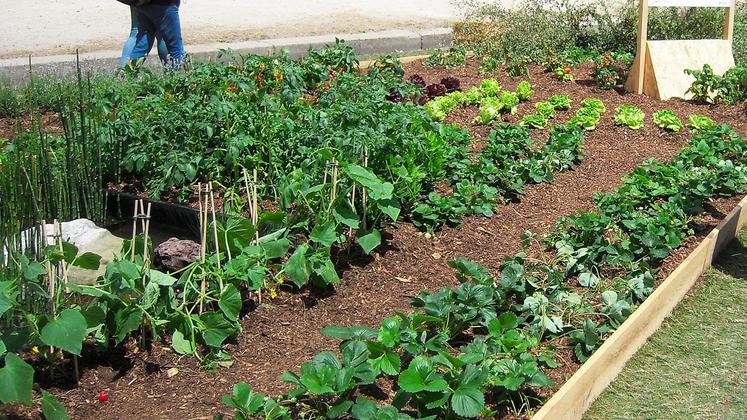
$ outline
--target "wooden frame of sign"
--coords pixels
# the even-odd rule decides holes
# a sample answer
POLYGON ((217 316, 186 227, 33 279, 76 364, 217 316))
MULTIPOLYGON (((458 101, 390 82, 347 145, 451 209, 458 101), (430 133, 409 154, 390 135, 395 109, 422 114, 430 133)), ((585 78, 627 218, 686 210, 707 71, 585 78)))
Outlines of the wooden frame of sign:
MULTIPOLYGON (((683 71, 679 68, 672 68, 662 69, 659 79, 655 76, 657 64, 651 57, 651 49, 655 48, 657 56, 663 56, 660 61, 665 62, 669 65, 676 64, 677 61, 699 56, 702 61, 711 58, 700 54, 704 52, 725 55, 727 49, 729 57, 721 58, 724 63, 721 67, 733 66, 733 56, 731 50, 731 44, 733 39, 736 4, 736 0, 639 0, 639 24, 637 42, 637 53, 629 77, 625 86, 626 90, 641 94, 645 93, 658 99, 667 99, 673 96, 684 97, 681 80, 677 88, 659 89, 658 84, 663 82, 661 78, 672 77, 672 72, 683 71), (726 9, 724 34, 721 40, 648 41, 648 35, 649 7, 710 7, 726 9), (647 79, 657 79, 652 81, 647 79)), ((702 64, 714 64, 705 62, 702 64)))

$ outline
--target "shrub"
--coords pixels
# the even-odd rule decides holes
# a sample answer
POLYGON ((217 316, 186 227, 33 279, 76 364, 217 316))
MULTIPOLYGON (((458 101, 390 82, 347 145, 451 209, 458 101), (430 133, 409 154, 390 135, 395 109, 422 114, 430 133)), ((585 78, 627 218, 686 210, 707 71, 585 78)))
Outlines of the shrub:
POLYGON ((23 114, 23 110, 21 100, 14 89, 4 86, 0 86, 0 118, 9 117, 17 117, 23 114))

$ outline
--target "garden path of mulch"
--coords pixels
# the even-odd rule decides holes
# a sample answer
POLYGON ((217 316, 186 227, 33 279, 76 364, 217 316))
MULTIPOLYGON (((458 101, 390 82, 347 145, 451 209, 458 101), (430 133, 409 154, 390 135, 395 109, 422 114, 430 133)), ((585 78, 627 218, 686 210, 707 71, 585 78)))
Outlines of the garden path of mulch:
MULTIPOLYGON (((574 104, 570 111, 558 113, 560 123, 570 118, 584 97, 602 98, 608 110, 597 130, 589 134, 584 142, 585 158, 575 170, 557 175, 554 184, 530 185, 519 201, 498 207, 494 218, 468 217, 460 229, 446 228, 430 239, 419 233, 412 225, 401 223, 390 229, 388 244, 382 252, 371 257, 352 258, 353 264, 343 268, 342 281, 334 293, 323 295, 306 290, 299 293, 282 292, 279 297, 248 314, 242 321, 244 330, 228 349, 236 361, 232 367, 209 373, 192 357, 179 357, 170 352, 165 343, 156 343, 150 352, 140 351, 131 344, 123 354, 109 354, 84 358, 82 378, 79 387, 50 387, 66 406, 72 418, 112 419, 117 418, 209 418, 220 412, 230 412, 221 404, 221 396, 229 393, 233 384, 245 380, 257 390, 274 395, 289 389, 277 379, 284 370, 292 370, 320 351, 336 349, 338 341, 321 335, 318 330, 329 325, 365 325, 373 327, 396 310, 409 310, 409 300, 423 289, 433 290, 458 284, 447 264, 448 260, 462 256, 484 265, 496 274, 504 257, 521 251, 520 234, 527 229, 540 234, 548 233, 559 218, 581 209, 592 210, 594 194, 599 191, 610 191, 620 184, 620 177, 651 157, 665 160, 673 157, 689 137, 689 133, 668 134, 651 125, 650 114, 662 108, 673 109, 684 121, 690 113, 707 114, 719 122, 730 123, 742 134, 747 127, 744 110, 734 107, 698 105, 678 100, 661 103, 646 97, 602 90, 589 84, 590 65, 578 66, 577 83, 560 82, 538 68, 532 68, 530 79, 535 89, 533 103, 561 93, 570 95, 574 104), (633 102, 647 113, 647 126, 639 132, 614 126, 612 117, 616 106, 633 102), (102 389, 109 390, 110 400, 105 404, 95 400, 102 389), (180 372, 168 379, 167 370, 176 367, 180 372)), ((699 218, 699 233, 665 262, 663 275, 674 268, 737 201, 733 199, 714 201, 708 215, 699 218)), ((451 75, 461 79, 463 89, 482 81, 477 62, 470 61, 467 66, 449 70, 429 68, 420 63, 405 65, 408 75, 419 73, 430 83, 438 82, 442 76, 451 75)), ((470 125, 478 109, 455 110, 447 120, 468 127, 478 148, 490 129, 470 125)), ((562 357, 564 366, 551 375, 561 384, 578 366, 568 357, 562 357)), ((532 105, 522 104, 518 115, 505 117, 508 122, 517 122, 521 116, 534 111, 532 105)), ((499 77, 505 88, 513 89, 520 79, 510 79, 503 72, 499 77)))

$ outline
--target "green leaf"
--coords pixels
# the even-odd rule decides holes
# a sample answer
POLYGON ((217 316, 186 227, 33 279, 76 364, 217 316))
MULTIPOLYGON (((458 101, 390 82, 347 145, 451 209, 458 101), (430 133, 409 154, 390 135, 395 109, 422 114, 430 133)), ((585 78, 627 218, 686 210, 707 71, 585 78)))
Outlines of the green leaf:
POLYGON ((219 299, 218 305, 229 320, 236 321, 238 320, 242 306, 242 301, 240 293, 234 285, 228 284, 224 289, 219 299))
POLYGON ((377 206, 380 211, 390 217, 394 221, 396 222, 399 216, 401 211, 400 202, 393 198, 385 198, 377 201, 377 206))
POLYGON ((327 412, 327 418, 338 418, 348 413, 349 409, 353 406, 353 401, 344 401, 330 408, 327 412))
POLYGON ((24 278, 30 281, 35 281, 40 276, 46 274, 46 271, 43 265, 35 261, 25 266, 23 270, 23 274, 24 278))
POLYGON ((374 249, 380 245, 382 240, 380 232, 376 229, 372 229, 371 231, 362 235, 358 236, 356 240, 367 254, 370 254, 374 249))
POLYGON ((378 334, 378 340, 388 348, 392 348, 396 343, 400 332, 401 320, 397 317, 388 317, 383 320, 380 326, 378 334))
POLYGON ((42 399, 41 403, 42 407, 42 412, 46 420, 68 420, 69 417, 64 407, 56 397, 46 391, 42 390, 42 399))
POLYGON ((592 288, 597 286, 599 279, 597 276, 590 272, 584 272, 579 275, 579 284, 583 287, 587 287, 592 288))
POLYGON ((383 372, 388 375, 396 375, 400 373, 401 365, 401 359, 398 353, 389 351, 385 351, 382 355, 370 361, 372 367, 377 370, 383 372))
POLYGON ((470 388, 458 388, 453 394, 451 398, 451 404, 452 408, 457 415, 470 418, 478 417, 484 408, 485 406, 485 399, 482 391, 478 388, 468 387, 470 388))
POLYGON ((285 256, 290 246, 290 241, 286 238, 283 238, 275 240, 260 243, 260 245, 265 252, 267 258, 270 259, 279 258, 285 256))
POLYGON ((98 270, 100 266, 101 256, 91 252, 87 252, 83 254, 76 257, 72 264, 74 266, 82 268, 88 270, 98 270))
POLYGON ((424 356, 419 356, 412 360, 406 370, 400 374, 398 382, 399 386, 405 391, 415 393, 423 391, 438 392, 444 391, 448 389, 448 385, 441 375, 437 374, 433 369, 431 360, 424 356))
POLYGON ((205 328, 202 332, 203 340, 207 345, 215 348, 219 348, 227 338, 233 335, 237 332, 237 328, 232 323, 225 319, 221 313, 215 312, 206 312, 201 315, 200 318, 203 323, 205 328))
POLYGON ((0 293, 0 317, 6 312, 13 306, 11 301, 4 293, 0 293))
POLYGON ((372 172, 367 169, 357 165, 352 165, 347 168, 348 175, 356 182, 366 187, 370 198, 375 201, 383 200, 392 198, 394 188, 392 184, 387 182, 383 182, 372 172))
POLYGON ((306 254, 309 248, 309 244, 303 244, 298 247, 285 265, 285 271, 294 283, 300 288, 307 284, 310 276, 311 271, 306 254))
POLYGON ((164 286, 169 287, 176 283, 177 279, 170 275, 164 273, 157 270, 149 269, 149 275, 150 281, 160 286, 164 286))
POLYGON ((0 401, 7 404, 19 402, 29 405, 32 404, 32 391, 34 372, 33 368, 14 353, 8 353, 5 357, 5 366, 0 369, 0 401))
POLYGON ((360 221, 357 215, 350 206, 348 202, 344 201, 340 201, 333 210, 333 215, 336 221, 349 227, 357 230, 360 226, 360 221))
POLYGON ((185 339, 184 334, 179 330, 175 330, 172 336, 172 346, 175 351, 179 354, 185 355, 189 354, 193 354, 195 350, 194 344, 189 340, 185 339))
POLYGON ((0 356, 4 355, 6 353, 7 349, 3 340, 1 338, 0 341, 0 356))
POLYGON ((309 237, 311 241, 318 243, 324 246, 328 247, 335 243, 337 237, 336 226, 333 221, 328 221, 324 223, 317 223, 314 227, 309 237))
POLYGON ((335 326, 329 326, 322 329, 321 333, 327 336, 344 340, 352 339, 365 340, 370 340, 377 337, 377 330, 367 327, 359 327, 355 326, 351 327, 335 326))
POLYGON ((85 339, 87 335, 87 322, 85 318, 78 310, 70 309, 66 309, 55 319, 45 325, 41 332, 41 337, 43 342, 48 345, 56 347, 79 356, 82 349, 82 343, 85 339))

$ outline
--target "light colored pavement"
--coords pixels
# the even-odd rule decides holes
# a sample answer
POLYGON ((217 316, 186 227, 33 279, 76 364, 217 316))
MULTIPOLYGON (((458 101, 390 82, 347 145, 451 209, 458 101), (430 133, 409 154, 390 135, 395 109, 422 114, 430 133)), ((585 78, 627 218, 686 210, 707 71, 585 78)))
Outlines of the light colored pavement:
MULTIPOLYGON (((183 0, 181 10, 183 30, 187 45, 193 44, 341 33, 349 33, 395 29, 416 29, 449 26, 458 15, 449 0, 378 0, 372 1, 348 0, 183 0)), ((71 53, 77 48, 82 52, 119 49, 129 32, 129 9, 115 0, 0 0, 0 10, 3 16, 3 24, 0 28, 0 58, 10 58, 32 54, 36 56, 71 53)))

